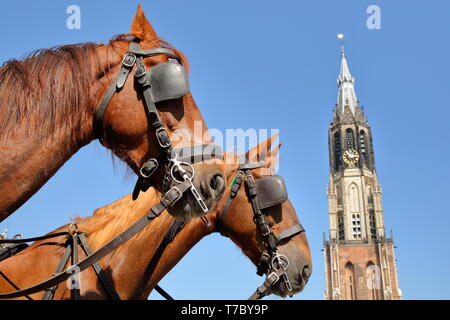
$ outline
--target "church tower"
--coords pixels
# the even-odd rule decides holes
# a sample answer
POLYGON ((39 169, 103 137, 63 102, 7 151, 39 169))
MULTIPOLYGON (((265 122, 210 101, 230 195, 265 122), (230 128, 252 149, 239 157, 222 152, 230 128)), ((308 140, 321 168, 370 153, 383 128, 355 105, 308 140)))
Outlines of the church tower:
POLYGON ((385 232, 382 203, 382 191, 377 178, 371 129, 356 96, 354 79, 350 73, 345 52, 342 46, 340 74, 337 80, 338 88, 338 98, 332 121, 329 126, 328 134, 330 175, 327 189, 329 224, 329 242, 324 238, 325 271, 326 281, 325 299, 338 300, 393 300, 401 299, 402 295, 398 282, 392 233, 388 239, 385 232))

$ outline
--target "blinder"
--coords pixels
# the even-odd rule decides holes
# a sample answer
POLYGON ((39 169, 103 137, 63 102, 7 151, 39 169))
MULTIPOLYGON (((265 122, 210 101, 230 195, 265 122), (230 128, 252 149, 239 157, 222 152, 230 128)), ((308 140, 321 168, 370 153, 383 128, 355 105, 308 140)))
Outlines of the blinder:
POLYGON ((154 66, 154 67, 146 71, 153 99, 155 103, 161 101, 180 98, 186 95, 189 90, 189 84, 186 70, 181 64, 171 61, 154 66))
POLYGON ((256 180, 256 192, 260 210, 261 209, 264 209, 278 205, 284 202, 288 199, 287 189, 284 181, 282 177, 278 175, 273 175, 269 176, 263 177, 256 180))

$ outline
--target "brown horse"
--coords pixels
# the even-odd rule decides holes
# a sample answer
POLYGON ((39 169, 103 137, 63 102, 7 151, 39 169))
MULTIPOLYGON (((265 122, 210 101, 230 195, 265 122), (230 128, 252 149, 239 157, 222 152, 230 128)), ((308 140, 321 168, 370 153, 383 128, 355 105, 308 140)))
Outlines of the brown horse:
MULTIPOLYGON (((225 234, 243 250, 253 263, 257 264, 265 248, 253 220, 253 211, 245 190, 241 188, 228 210, 227 217, 221 220, 220 216, 231 188, 229 185, 225 192, 225 196, 207 217, 210 226, 199 219, 190 220, 163 252, 158 252, 158 248, 174 220, 172 216, 164 213, 154 221, 152 225, 135 236, 101 261, 102 268, 111 280, 122 299, 146 299, 151 291, 166 273, 199 241, 207 235, 219 231, 225 234)), ((156 203, 157 192, 151 188, 144 196, 133 202, 128 195, 107 206, 96 210, 93 216, 77 221, 79 230, 86 233, 91 250, 96 250, 137 220, 148 211, 150 207, 156 203)), ((19 288, 26 288, 51 276, 64 253, 64 249, 60 244, 64 243, 64 237, 54 240, 38 241, 17 255, 0 262, 0 271, 4 274, 19 288)), ((280 253, 289 258, 290 264, 287 272, 292 288, 291 292, 287 292, 285 287, 280 281, 272 288, 272 292, 282 297, 302 291, 311 273, 311 256, 305 233, 300 233, 283 242, 279 248, 280 253)), ((267 209, 266 214, 269 223, 275 234, 298 223, 298 218, 292 205, 288 199, 280 205, 267 209)), ((91 267, 80 273, 81 298, 86 299, 107 299, 108 296, 91 267)), ((265 158, 264 169, 273 169, 278 148, 269 153, 261 152, 253 152, 256 158, 248 158, 249 162, 265 158)), ((70 291, 64 282, 58 286, 54 299, 70 299, 70 291)), ((228 186, 236 174, 239 165, 228 164, 224 169, 227 173, 228 186)), ((6 280, 0 277, 0 292, 7 292, 16 290, 6 280)), ((259 179, 261 173, 268 172, 258 169, 252 172, 255 179, 259 179)), ((33 299, 40 299, 44 293, 40 292, 29 296, 33 299)), ((64 230, 66 226, 53 232, 64 230)), ((268 142, 269 149, 272 140, 268 142)))
MULTIPOLYGON (((54 49, 38 50, 22 61, 12 60, 0 68, 0 190, 0 221, 4 220, 41 188, 69 158, 81 148, 97 138, 101 138, 102 144, 130 166, 136 174, 149 158, 157 157, 162 152, 155 136, 155 129, 149 125, 142 94, 136 90, 137 81, 133 81, 134 68, 121 90, 113 95, 101 120, 101 136, 97 135, 96 117, 100 103, 122 67, 122 61, 129 48, 131 39, 138 42, 141 49, 171 47, 158 37, 139 6, 131 26, 131 34, 117 36, 106 45, 90 43, 61 46, 54 49)), ((179 147, 211 143, 206 126, 190 92, 180 98, 157 102, 158 112, 162 123, 172 138, 174 147, 179 147), (194 138, 195 126, 199 132, 194 138)), ((224 178, 217 159, 195 165, 194 184, 210 209, 217 201, 223 190, 213 188, 224 184, 216 181, 224 178)), ((176 210, 181 216, 205 214, 198 207, 192 197, 184 197, 185 201, 178 203, 186 210, 176 210)), ((143 59, 144 65, 150 69, 169 60, 169 56, 164 53, 143 59)), ((170 48, 180 59, 187 69, 187 61, 178 50, 170 48)), ((155 174, 153 181, 162 182, 162 169, 155 174)))

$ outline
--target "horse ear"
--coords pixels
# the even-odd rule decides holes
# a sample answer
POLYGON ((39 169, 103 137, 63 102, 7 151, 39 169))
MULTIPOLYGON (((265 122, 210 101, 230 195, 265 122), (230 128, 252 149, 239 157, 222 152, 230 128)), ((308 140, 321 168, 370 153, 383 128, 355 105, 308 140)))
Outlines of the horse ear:
POLYGON ((144 45, 147 44, 150 46, 155 46, 155 42, 159 43, 158 37, 156 33, 146 18, 144 13, 142 9, 142 5, 139 3, 136 14, 133 19, 131 27, 131 34, 137 38, 141 40, 144 45))
POLYGON ((276 133, 270 138, 249 150, 246 154, 246 157, 247 163, 254 163, 262 160, 266 158, 273 143, 278 137, 278 133, 276 133))
POLYGON ((267 151, 266 157, 262 160, 264 160, 264 166, 261 168, 256 169, 256 173, 260 175, 260 176, 264 176, 273 175, 276 171, 279 159, 278 155, 281 145, 282 144, 278 144, 272 151, 268 152, 267 151))
POLYGON ((270 152, 269 153, 267 159, 266 157, 266 162, 265 164, 267 169, 269 169, 274 172, 279 161, 279 159, 278 154, 281 147, 281 144, 279 144, 270 152))

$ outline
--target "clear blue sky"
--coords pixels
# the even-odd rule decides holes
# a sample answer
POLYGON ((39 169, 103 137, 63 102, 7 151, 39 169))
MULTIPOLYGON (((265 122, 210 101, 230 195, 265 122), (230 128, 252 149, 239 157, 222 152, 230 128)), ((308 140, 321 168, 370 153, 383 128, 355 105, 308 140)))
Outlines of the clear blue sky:
MULTIPOLYGON (((285 176, 291 198, 307 231, 313 256, 313 275, 306 289, 295 299, 324 299, 324 266, 322 249, 322 233, 328 230, 326 187, 328 180, 327 130, 337 95, 336 81, 340 59, 337 32, 346 34, 345 43, 350 69, 356 80, 356 93, 365 109, 373 134, 378 175, 382 187, 386 228, 394 231, 399 282, 405 299, 449 299, 450 261, 448 238, 450 225, 449 192, 450 171, 449 128, 450 23, 448 17, 450 6, 449 1, 353 1, 252 1, 162 0, 142 1, 146 14, 160 36, 167 39, 186 54, 192 66, 191 89, 209 127, 224 130, 228 128, 279 128, 282 144, 280 174, 285 176), (373 4, 380 5, 382 30, 368 30, 366 8, 373 4)), ((1 3, 0 24, 2 43, 0 61, 19 57, 34 49, 87 41, 106 41, 116 34, 127 32, 139 1, 10 1, 1 3), (72 4, 81 6, 81 30, 66 29, 66 8, 72 4)), ((28 236, 40 235, 68 222, 73 214, 90 215, 93 210, 117 199, 132 190, 134 178, 125 178, 123 165, 113 168, 109 154, 95 141, 80 151, 27 203, 0 225, 1 230, 8 224, 12 234, 20 232, 28 236)), ((176 299, 245 299, 261 282, 253 266, 228 239, 214 235, 205 239, 190 252, 161 283, 176 299)), ((160 298, 155 292, 150 298, 160 298)))

